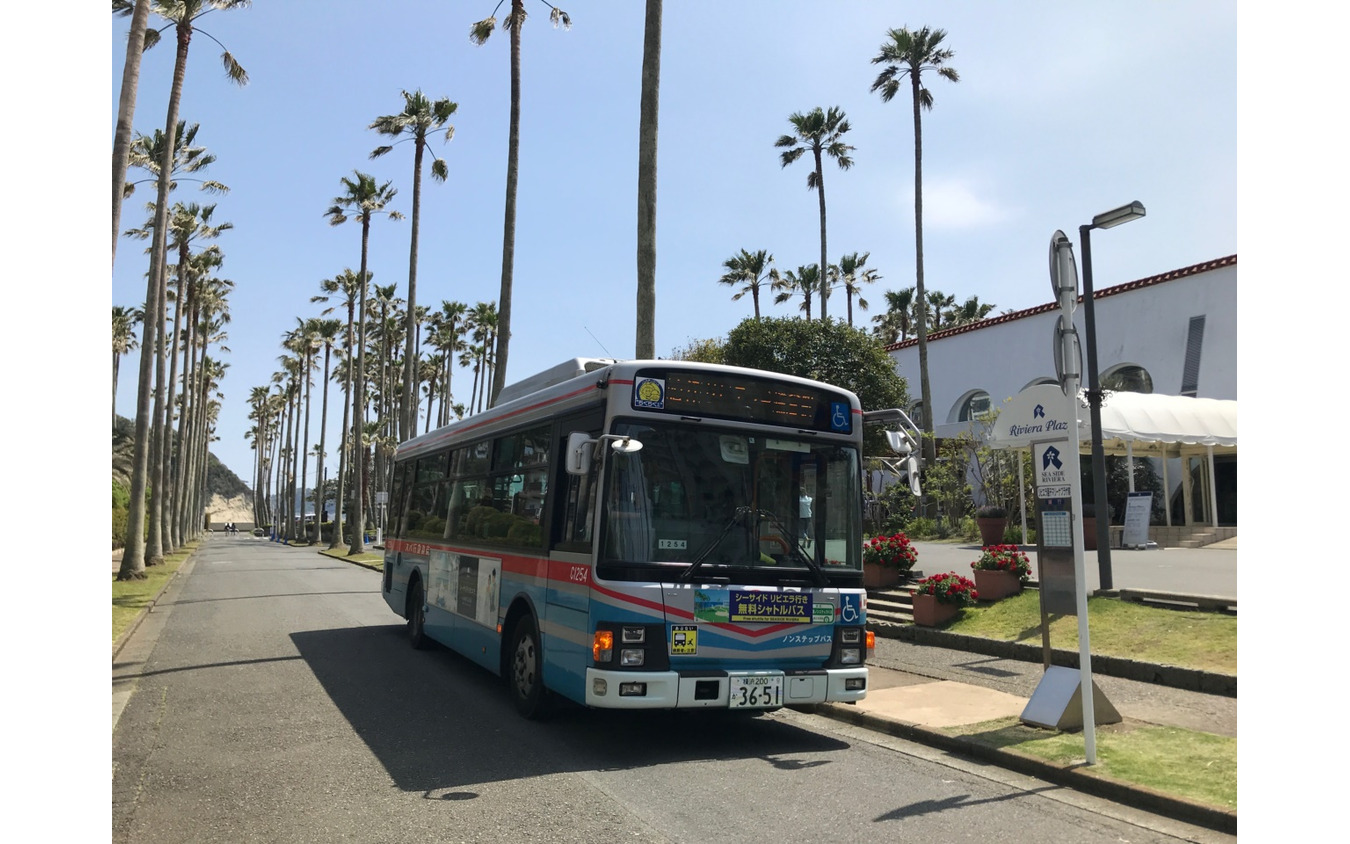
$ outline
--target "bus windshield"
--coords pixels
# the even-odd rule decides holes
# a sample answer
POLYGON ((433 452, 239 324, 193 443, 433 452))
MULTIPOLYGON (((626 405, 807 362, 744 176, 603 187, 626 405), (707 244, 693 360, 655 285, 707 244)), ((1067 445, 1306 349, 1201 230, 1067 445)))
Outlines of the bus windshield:
POLYGON ((680 580, 686 574, 698 580, 728 579, 750 583, 773 583, 788 579, 817 579, 830 573, 857 572, 861 569, 860 550, 849 538, 859 536, 860 461, 857 448, 851 444, 671 422, 619 421, 612 433, 641 440, 641 451, 606 454, 602 540, 598 575, 615 579, 680 580))

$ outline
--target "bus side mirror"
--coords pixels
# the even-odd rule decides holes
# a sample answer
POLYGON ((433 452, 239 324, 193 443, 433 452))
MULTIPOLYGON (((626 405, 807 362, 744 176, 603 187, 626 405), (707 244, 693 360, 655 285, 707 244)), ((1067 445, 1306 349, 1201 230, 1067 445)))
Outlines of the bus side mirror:
POLYGON ((568 436, 566 454, 566 470, 568 474, 573 475, 583 476, 589 473, 591 462, 593 458, 596 441, 584 432, 572 432, 568 436))
POLYGON ((906 460, 907 477, 912 494, 918 496, 921 494, 919 469, 920 465, 918 457, 911 452, 906 460))

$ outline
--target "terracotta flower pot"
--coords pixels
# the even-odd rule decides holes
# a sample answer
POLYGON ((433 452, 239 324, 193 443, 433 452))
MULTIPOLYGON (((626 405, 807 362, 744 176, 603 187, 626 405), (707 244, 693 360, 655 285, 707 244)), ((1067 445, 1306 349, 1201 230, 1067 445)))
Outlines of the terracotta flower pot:
POLYGON ((974 580, 980 601, 995 601, 1021 592, 1022 586, 1020 579, 1014 572, 999 570, 983 570, 975 569, 974 574, 974 580))
POLYGON ((959 611, 959 606, 939 602, 935 596, 927 594, 915 593, 912 597, 913 618, 916 625, 930 627, 936 627, 955 617, 959 611))
POLYGON ((1006 527, 1006 517, 997 518, 977 518, 976 521, 980 532, 982 545, 987 546, 1003 544, 1003 539, 1006 527))
POLYGON ((864 563, 864 587, 870 589, 882 589, 896 586, 899 582, 899 569, 894 567, 876 564, 864 563))

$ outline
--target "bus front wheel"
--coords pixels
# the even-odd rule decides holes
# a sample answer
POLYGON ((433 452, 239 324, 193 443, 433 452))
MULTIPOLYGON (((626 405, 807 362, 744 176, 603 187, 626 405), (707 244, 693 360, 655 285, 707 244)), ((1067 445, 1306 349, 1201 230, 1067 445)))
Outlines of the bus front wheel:
POLYGON ((542 653, 537 629, 532 617, 527 615, 521 618, 514 628, 512 641, 510 674, 508 681, 513 700, 519 713, 527 719, 536 720, 544 718, 549 711, 549 694, 542 684, 542 653))

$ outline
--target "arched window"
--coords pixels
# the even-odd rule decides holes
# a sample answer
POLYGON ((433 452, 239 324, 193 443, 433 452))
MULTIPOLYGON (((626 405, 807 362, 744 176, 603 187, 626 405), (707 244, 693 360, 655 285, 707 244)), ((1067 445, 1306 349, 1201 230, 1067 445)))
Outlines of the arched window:
POLYGON ((1149 394, 1153 393, 1153 384, 1150 374, 1143 368, 1137 365, 1127 364, 1109 370, 1101 376, 1101 386, 1104 390, 1120 392, 1131 392, 1149 394))
POLYGON ((922 430, 926 427, 922 402, 915 402, 910 406, 909 415, 911 420, 916 426, 922 430))
POLYGON ((964 422, 976 420, 982 415, 988 413, 990 409, 990 396, 986 391, 976 390, 971 392, 961 404, 958 415, 958 421, 964 422))

